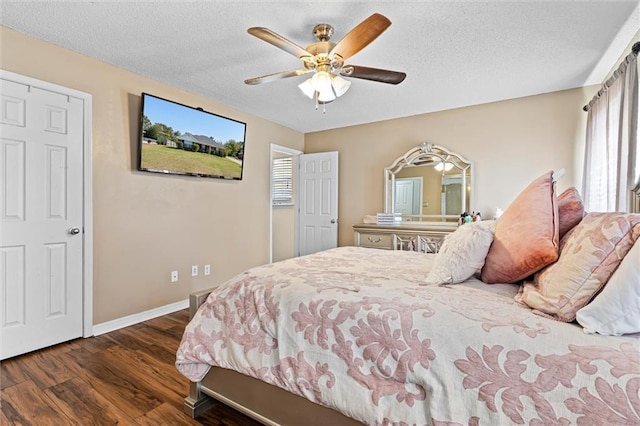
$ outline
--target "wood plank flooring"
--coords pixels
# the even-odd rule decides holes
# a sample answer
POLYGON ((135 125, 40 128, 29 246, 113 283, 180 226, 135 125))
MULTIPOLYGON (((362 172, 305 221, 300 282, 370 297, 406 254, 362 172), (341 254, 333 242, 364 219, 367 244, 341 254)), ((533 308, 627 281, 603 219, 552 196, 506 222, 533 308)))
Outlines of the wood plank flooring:
POLYGON ((197 419, 192 419, 182 412, 182 401, 188 393, 189 381, 174 368, 175 354, 188 319, 188 309, 96 337, 76 340, 3 361, 0 366, 0 424, 5 425, 155 425, 184 425, 257 426, 257 422, 224 405, 220 404, 197 419))

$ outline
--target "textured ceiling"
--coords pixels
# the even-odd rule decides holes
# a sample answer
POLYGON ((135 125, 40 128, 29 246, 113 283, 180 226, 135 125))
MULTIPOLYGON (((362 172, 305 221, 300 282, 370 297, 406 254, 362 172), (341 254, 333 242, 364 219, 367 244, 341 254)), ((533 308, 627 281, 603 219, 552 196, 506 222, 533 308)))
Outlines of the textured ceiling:
POLYGON ((305 133, 549 92, 601 83, 640 27, 638 1, 505 1, 477 2, 442 1, 398 2, 232 2, 228 1, 172 2, 4 2, 0 8, 2 25, 196 94, 305 133), (379 38, 347 62, 352 64, 407 72, 407 79, 397 86, 355 79, 345 95, 327 106, 326 114, 315 110, 313 101, 303 96, 297 87, 306 77, 296 77, 256 86, 244 85, 245 79, 275 72, 299 69, 301 64, 297 58, 248 34, 246 29, 253 26, 266 27, 304 47, 313 42, 312 29, 317 23, 330 23, 335 29, 332 41, 336 42, 357 24, 375 12, 386 15, 393 23, 379 38))

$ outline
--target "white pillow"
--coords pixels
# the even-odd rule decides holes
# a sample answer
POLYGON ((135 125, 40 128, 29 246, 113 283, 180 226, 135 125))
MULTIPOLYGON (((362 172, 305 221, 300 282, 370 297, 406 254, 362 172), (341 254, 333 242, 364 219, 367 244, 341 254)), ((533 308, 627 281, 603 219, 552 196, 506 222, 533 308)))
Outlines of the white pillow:
POLYGON ((495 225, 495 221, 484 221, 461 225, 457 230, 446 236, 439 251, 436 256, 433 266, 426 279, 426 284, 450 284, 463 282, 472 276, 481 269, 493 240, 495 225))
POLYGON ((626 255, 601 292, 589 304, 577 311, 576 318, 579 324, 583 326, 586 333, 592 333, 596 332, 600 334, 616 336, 624 334, 640 333, 640 238, 626 255))

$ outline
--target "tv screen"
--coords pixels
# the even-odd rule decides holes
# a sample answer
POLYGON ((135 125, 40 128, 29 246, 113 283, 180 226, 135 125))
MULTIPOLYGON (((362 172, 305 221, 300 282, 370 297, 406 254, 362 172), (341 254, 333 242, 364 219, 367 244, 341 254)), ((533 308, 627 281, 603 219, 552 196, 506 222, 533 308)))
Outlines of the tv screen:
POLYGON ((138 169, 144 171, 172 174, 240 180, 242 179, 246 124, 238 121, 142 92, 141 123, 138 169))

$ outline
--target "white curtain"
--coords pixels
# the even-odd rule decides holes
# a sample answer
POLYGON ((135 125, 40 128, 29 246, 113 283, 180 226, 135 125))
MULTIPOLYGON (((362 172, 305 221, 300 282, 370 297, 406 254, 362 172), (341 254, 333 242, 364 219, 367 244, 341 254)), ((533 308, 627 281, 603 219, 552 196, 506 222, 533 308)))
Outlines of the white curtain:
POLYGON ((615 72, 613 77, 606 82, 603 88, 589 104, 583 180, 583 194, 585 209, 590 212, 621 211, 631 211, 631 191, 640 181, 640 151, 638 147, 638 67, 636 54, 630 54, 615 72))

